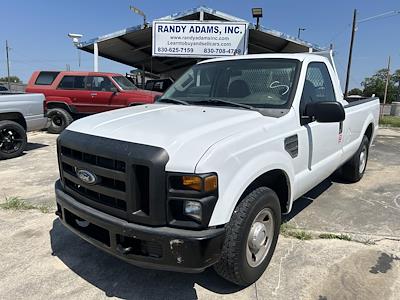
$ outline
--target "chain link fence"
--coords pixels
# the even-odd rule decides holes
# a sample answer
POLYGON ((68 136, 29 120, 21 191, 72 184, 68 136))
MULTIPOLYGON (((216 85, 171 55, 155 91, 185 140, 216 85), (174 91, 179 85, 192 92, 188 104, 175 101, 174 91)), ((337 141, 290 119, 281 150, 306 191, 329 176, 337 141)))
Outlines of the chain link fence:
POLYGON ((20 83, 15 83, 11 82, 9 87, 7 81, 0 81, 0 93, 21 93, 25 92, 26 84, 20 83))

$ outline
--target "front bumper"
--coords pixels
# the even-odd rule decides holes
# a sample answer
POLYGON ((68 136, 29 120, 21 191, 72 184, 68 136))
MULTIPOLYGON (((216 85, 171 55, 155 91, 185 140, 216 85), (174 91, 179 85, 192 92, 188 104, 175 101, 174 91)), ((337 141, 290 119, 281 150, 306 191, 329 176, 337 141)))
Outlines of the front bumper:
POLYGON ((56 200, 58 209, 57 214, 64 225, 76 234, 101 249, 135 265, 147 268, 185 272, 200 272, 218 261, 220 255, 225 234, 225 228, 217 228, 198 231, 172 228, 168 227, 153 227, 130 223, 126 221, 102 212, 77 201, 62 190, 61 182, 58 180, 55 185, 56 200))

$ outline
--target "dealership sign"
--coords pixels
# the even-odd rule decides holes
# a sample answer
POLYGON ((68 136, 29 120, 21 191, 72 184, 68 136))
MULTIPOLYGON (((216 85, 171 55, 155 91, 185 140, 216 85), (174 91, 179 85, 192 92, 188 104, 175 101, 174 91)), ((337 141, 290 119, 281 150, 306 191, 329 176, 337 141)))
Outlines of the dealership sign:
POLYGON ((152 56, 177 57, 191 57, 195 58, 216 57, 238 55, 247 54, 248 36, 248 23, 242 22, 225 22, 203 21, 153 21, 152 36, 152 56))

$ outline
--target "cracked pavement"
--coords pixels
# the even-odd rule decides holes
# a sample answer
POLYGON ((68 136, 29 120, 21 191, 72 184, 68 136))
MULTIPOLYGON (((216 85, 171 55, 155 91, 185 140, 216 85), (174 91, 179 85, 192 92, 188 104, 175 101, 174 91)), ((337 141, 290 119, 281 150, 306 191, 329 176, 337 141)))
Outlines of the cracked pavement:
MULTIPOLYGON (((17 211, 0 210, 0 289, 0 299, 77 299, 99 299, 111 297, 126 299, 342 299, 400 299, 400 130, 390 129, 381 129, 378 138, 371 149, 367 172, 361 182, 354 184, 337 183, 333 177, 326 180, 295 203, 294 212, 284 218, 290 225, 310 232, 317 236, 319 232, 329 232, 349 235, 353 241, 326 239, 299 240, 280 236, 276 251, 269 267, 258 282, 244 289, 233 286, 217 276, 211 269, 199 274, 186 274, 140 269, 102 252, 65 229, 52 213, 44 214, 37 210, 17 211)), ((6 197, 18 196, 30 203, 43 204, 54 207, 53 183, 58 176, 58 170, 55 152, 55 141, 57 136, 44 133, 34 133, 29 135, 30 144, 25 156, 16 159, 0 162, 0 203, 6 197)))

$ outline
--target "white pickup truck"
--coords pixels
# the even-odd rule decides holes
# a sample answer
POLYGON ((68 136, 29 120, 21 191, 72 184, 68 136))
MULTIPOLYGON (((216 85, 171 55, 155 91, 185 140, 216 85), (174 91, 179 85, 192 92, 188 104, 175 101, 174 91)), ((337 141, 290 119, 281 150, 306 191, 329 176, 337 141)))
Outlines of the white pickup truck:
POLYGON ((214 59, 203 61, 192 67, 166 91, 156 104, 117 110, 91 116, 74 122, 58 138, 58 148, 60 177, 55 186, 58 215, 65 226, 101 249, 139 266, 187 272, 199 272, 212 265, 221 276, 239 285, 249 285, 260 277, 271 260, 278 238, 282 213, 290 212, 294 201, 340 168, 344 177, 351 182, 359 181, 365 172, 369 148, 378 129, 379 98, 368 98, 349 103, 343 97, 331 53, 312 54, 263 54, 214 59))
POLYGON ((16 157, 22 154, 27 144, 27 139, 26 132, 29 131, 41 130, 47 126, 48 120, 45 109, 45 98, 43 94, 18 94, 6 93, 0 96, 0 159, 7 159, 16 157))

